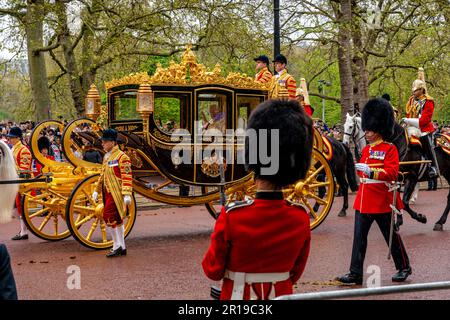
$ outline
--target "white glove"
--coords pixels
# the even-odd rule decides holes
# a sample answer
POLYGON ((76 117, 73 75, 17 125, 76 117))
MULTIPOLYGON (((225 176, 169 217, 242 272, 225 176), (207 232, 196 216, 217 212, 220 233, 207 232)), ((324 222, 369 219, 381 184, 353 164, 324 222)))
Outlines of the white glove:
POLYGON ((127 206, 129 206, 131 203, 131 196, 129 195, 125 195, 123 199, 124 200, 124 204, 127 206))
POLYGON ((418 128, 419 128, 419 118, 403 118, 402 121, 408 125, 411 126, 418 128))
POLYGON ((92 195, 92 199, 96 202, 98 201, 98 192, 96 191, 94 191, 92 195))
POLYGON ((370 176, 371 170, 371 169, 367 164, 361 163, 356 163, 355 165, 355 169, 364 173, 365 175, 370 176))

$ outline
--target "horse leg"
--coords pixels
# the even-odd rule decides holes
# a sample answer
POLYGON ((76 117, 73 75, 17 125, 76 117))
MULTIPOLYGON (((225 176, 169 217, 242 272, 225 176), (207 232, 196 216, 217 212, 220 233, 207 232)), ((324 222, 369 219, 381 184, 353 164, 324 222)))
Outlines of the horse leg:
POLYGON ((336 177, 338 183, 342 192, 343 198, 343 206, 341 210, 338 214, 339 217, 345 217, 347 213, 346 212, 347 208, 348 210, 348 184, 346 179, 344 175, 345 174, 345 170, 344 173, 338 175, 340 176, 336 177))
MULTIPOLYGON (((447 204, 445 209, 442 215, 438 221, 435 225, 433 229, 435 231, 442 231, 443 229, 443 223, 444 225, 446 221, 450 210, 450 188, 447 197, 447 204)), ((449 183, 450 181, 450 172, 447 176, 445 176, 446 179, 449 183)))
POLYGON ((404 206, 404 210, 408 212, 412 218, 422 223, 426 223, 427 219, 425 215, 419 214, 410 208, 409 201, 416 185, 418 180, 414 180, 408 179, 407 180, 404 187, 404 192, 402 201, 403 201, 404 206))
MULTIPOLYGON (((326 188, 324 187, 319 187, 318 190, 318 195, 322 200, 326 193, 326 188)), ((325 180, 325 176, 323 173, 319 173, 317 177, 317 181, 322 182, 326 181, 325 180)), ((320 206, 320 204, 316 202, 313 208, 314 211, 317 212, 320 206)))

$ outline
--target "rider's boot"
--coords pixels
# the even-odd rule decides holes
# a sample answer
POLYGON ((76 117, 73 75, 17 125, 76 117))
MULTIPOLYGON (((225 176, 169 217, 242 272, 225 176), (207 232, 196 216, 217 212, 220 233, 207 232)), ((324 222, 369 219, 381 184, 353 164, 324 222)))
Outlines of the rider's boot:
POLYGON ((434 149, 434 146, 432 141, 432 137, 431 133, 421 137, 420 140, 422 144, 422 147, 428 160, 431 160, 431 165, 429 171, 429 178, 434 178, 439 176, 440 174, 436 156, 434 149))

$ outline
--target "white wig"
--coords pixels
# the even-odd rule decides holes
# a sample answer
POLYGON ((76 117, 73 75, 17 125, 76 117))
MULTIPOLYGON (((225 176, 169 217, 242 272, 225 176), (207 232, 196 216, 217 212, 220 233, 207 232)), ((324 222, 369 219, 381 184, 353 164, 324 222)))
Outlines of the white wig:
MULTIPOLYGON (((14 203, 19 186, 18 184, 0 184, 0 223, 6 223, 10 221, 12 216, 12 211, 14 203)), ((18 178, 15 163, 12 152, 6 143, 0 140, 0 181, 11 180, 17 180, 18 178)))

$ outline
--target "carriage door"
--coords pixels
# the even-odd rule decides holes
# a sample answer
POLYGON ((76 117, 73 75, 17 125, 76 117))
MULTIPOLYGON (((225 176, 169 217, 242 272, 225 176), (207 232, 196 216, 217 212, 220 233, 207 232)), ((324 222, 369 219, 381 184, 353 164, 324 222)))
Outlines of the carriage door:
MULTIPOLYGON (((234 101, 233 91, 227 89, 211 88, 206 88, 202 89, 197 89, 195 95, 195 119, 193 139, 195 147, 194 157, 195 165, 195 181, 199 183, 212 184, 220 182, 220 171, 219 161, 220 157, 227 158, 232 158, 233 150, 227 155, 226 137, 227 129, 233 129, 235 125, 234 122, 234 113, 233 109, 234 101)), ((231 163, 234 162, 229 160, 230 164, 226 166, 225 175, 226 181, 231 181, 233 168, 231 163)))

